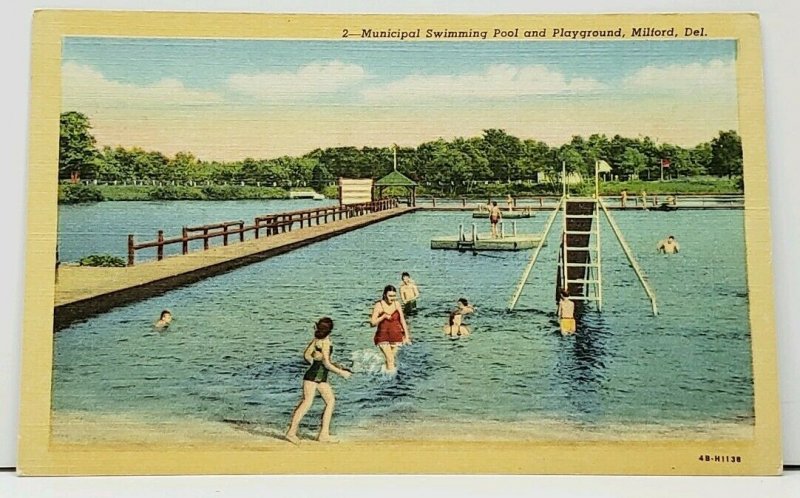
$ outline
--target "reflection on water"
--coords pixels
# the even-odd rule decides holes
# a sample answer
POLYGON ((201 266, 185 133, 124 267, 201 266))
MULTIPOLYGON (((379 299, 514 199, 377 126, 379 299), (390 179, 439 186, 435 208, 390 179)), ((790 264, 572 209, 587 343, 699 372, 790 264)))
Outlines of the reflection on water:
POLYGON ((602 315, 593 309, 587 309, 582 313, 578 315, 578 327, 574 336, 564 338, 560 345, 557 365, 561 385, 567 386, 566 396, 579 419, 591 419, 602 406, 598 399, 598 395, 602 390, 606 375, 605 369, 604 332, 602 320, 602 315))
MULTIPOLYGON (((575 337, 560 336, 553 299, 557 244, 545 246, 515 312, 504 310, 529 256, 529 252, 478 255, 429 249, 430 237, 454 232, 459 223, 472 223, 469 213, 416 213, 395 218, 127 306, 70 326, 55 335, 54 408, 133 414, 145 417, 190 415, 211 420, 235 420, 250 427, 284 428, 298 399, 305 365, 301 357, 314 321, 325 314, 334 318, 334 360, 356 371, 349 381, 333 376, 332 383, 337 394, 337 427, 356 427, 416 420, 460 423, 471 420, 513 421, 543 418, 593 424, 732 421, 752 419, 752 380, 741 211, 674 212, 614 214, 658 296, 661 315, 654 317, 647 299, 608 227, 603 226, 604 310, 584 309, 575 337), (387 376, 381 369, 382 357, 371 341, 374 331, 367 322, 371 306, 387 283, 399 284, 401 271, 409 271, 421 290, 419 313, 408 319, 415 343, 399 351, 399 373, 387 376), (455 340, 445 337, 441 327, 460 296, 468 298, 478 311, 469 317, 471 336, 455 340), (667 233, 676 233, 684 251, 672 258, 655 253, 655 243, 667 233), (161 309, 172 309, 175 318, 167 333, 154 332, 151 326, 161 309)), ((60 234, 74 246, 92 247, 92 237, 81 232, 60 234)), ((540 232, 545 215, 518 222, 520 232, 540 232)), ((317 400, 303 424, 315 425, 323 403, 317 400)), ((79 225, 81 211, 72 209, 61 226, 79 225)))

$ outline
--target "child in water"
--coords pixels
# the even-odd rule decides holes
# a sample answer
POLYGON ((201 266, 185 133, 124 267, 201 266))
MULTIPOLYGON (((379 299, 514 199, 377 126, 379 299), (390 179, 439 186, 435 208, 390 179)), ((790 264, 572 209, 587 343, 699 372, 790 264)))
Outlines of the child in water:
POLYGON ((570 300, 570 296, 567 289, 562 289, 560 293, 560 299, 557 312, 559 318, 560 328, 562 335, 573 335, 576 331, 576 322, 574 316, 574 302, 570 300))
POLYGON ((172 320, 172 313, 168 310, 163 310, 160 315, 159 320, 153 325, 157 329, 166 329, 170 324, 172 320))
POLYGON ((463 316, 475 312, 474 306, 470 305, 466 298, 460 298, 457 303, 457 308, 449 313, 448 322, 443 328, 444 333, 452 338, 462 337, 470 335, 470 329, 463 322, 463 316))
POLYGON ((403 272, 401 276, 402 282, 399 289, 400 293, 400 297, 403 304, 403 311, 405 315, 410 315, 416 313, 417 304, 417 300, 420 294, 417 285, 411 278, 409 272, 403 272))
POLYGON ((314 325, 314 337, 304 351, 304 359, 311 365, 303 377, 303 390, 301 400, 293 412, 290 424, 286 434, 286 439, 294 444, 299 444, 297 433, 299 424, 310 408, 318 390, 325 403, 321 425, 317 440, 321 442, 330 442, 330 425, 335 404, 335 398, 333 390, 328 381, 328 373, 332 372, 345 378, 349 378, 352 372, 350 370, 334 364, 331 359, 333 348, 330 337, 333 327, 333 320, 328 317, 323 317, 314 325))
POLYGON ((444 333, 451 338, 467 337, 470 333, 469 328, 462 323, 462 314, 456 310, 449 313, 448 323, 443 328, 444 333))

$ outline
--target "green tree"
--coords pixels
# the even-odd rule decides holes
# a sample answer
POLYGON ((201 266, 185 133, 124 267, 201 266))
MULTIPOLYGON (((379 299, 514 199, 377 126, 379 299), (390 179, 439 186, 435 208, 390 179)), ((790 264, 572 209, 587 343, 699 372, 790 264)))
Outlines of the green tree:
POLYGON ((743 154, 742 150, 741 139, 735 131, 731 130, 729 131, 720 131, 718 136, 711 141, 711 158, 709 168, 709 172, 718 176, 727 176, 742 175, 743 163, 743 154))
POLYGON ((546 143, 539 141, 529 139, 522 142, 522 155, 516 162, 516 168, 521 178, 527 180, 533 180, 536 176, 538 172, 545 172, 553 169, 553 165, 555 160, 552 150, 546 143))
POLYGON ((647 168, 648 163, 648 159, 646 155, 635 148, 631 147, 626 147, 622 155, 620 163, 620 170, 622 174, 629 175, 638 175, 647 168))
POLYGON ((165 179, 175 181, 184 181, 188 179, 191 172, 196 169, 198 161, 196 157, 191 152, 178 152, 173 159, 168 160, 165 179))
POLYGON ((523 148, 522 143, 519 138, 508 134, 503 129, 486 129, 483 135, 483 144, 482 149, 492 171, 495 179, 504 179, 510 183, 512 178, 517 178, 519 175, 516 169, 517 161, 523 154, 523 148))
POLYGON ((72 111, 60 114, 59 165, 59 178, 71 178, 75 181, 81 177, 92 177, 96 173, 98 152, 95 146, 96 141, 91 132, 91 125, 88 117, 82 113, 72 111))
POLYGON ((585 165, 583 157, 571 144, 566 144, 559 148, 556 156, 558 161, 553 165, 555 168, 555 173, 560 174, 563 166, 567 173, 580 172, 584 169, 585 165))

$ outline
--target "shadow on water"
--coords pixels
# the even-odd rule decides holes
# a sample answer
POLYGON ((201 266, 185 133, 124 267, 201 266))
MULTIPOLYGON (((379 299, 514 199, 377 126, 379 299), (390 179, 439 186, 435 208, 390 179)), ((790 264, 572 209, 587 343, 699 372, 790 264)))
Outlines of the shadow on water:
POLYGON ((604 412, 602 393, 603 386, 607 379, 606 364, 608 331, 605 326, 602 314, 593 309, 586 309, 578 317, 577 331, 574 336, 563 337, 556 365, 558 380, 563 386, 566 400, 572 408, 573 414, 578 418, 590 421, 604 412))

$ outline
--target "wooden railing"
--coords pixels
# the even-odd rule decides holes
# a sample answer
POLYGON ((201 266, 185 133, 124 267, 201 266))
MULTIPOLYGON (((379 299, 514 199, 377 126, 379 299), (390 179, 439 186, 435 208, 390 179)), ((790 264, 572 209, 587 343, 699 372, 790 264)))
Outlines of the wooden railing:
POLYGON ((173 244, 181 244, 182 255, 189 254, 189 243, 196 240, 203 240, 203 250, 209 250, 211 239, 221 237, 223 246, 228 246, 231 237, 238 238, 238 242, 244 242, 246 233, 252 231, 256 240, 262 236, 270 236, 340 220, 352 218, 397 207, 398 203, 393 197, 367 203, 324 207, 279 213, 274 213, 256 216, 252 225, 246 225, 243 220, 238 220, 191 227, 183 227, 181 237, 165 238, 163 230, 158 230, 156 240, 136 243, 133 234, 128 234, 128 266, 133 266, 135 262, 135 254, 137 250, 152 248, 156 248, 156 259, 160 262, 164 257, 164 247, 173 244))

